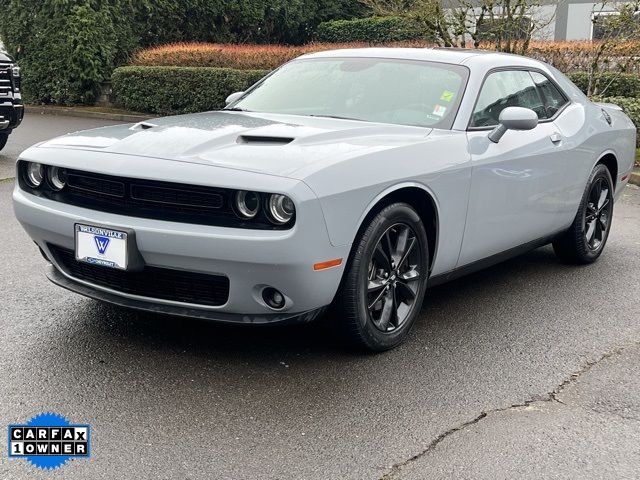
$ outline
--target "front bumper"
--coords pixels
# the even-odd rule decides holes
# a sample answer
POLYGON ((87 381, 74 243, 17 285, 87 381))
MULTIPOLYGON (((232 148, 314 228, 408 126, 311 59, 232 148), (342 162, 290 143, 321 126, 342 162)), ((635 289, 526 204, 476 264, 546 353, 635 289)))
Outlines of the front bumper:
POLYGON ((250 323, 265 323, 280 322, 303 315, 303 320, 311 318, 313 312, 331 303, 341 279, 344 265, 321 271, 314 271, 313 267, 315 263, 337 258, 347 259, 349 246, 335 247, 330 243, 319 203, 311 191, 302 183, 296 182, 294 196, 299 201, 296 225, 292 229, 280 231, 251 230, 177 223, 118 215, 90 210, 37 197, 21 190, 17 184, 13 196, 16 217, 31 237, 52 261, 53 265, 47 268, 47 276, 55 283, 80 294, 124 306, 156 312, 229 322, 250 323), (115 228, 129 228, 134 230, 138 249, 146 265, 156 267, 227 276, 230 284, 228 301, 222 306, 210 306, 128 294, 75 278, 55 261, 48 244, 68 249, 74 249, 74 227, 75 223, 92 224, 115 228), (264 303, 261 293, 264 286, 271 286, 285 294, 287 301, 283 309, 275 311, 264 303))
POLYGON ((11 100, 4 100, 0 96, 0 131, 10 131, 19 126, 23 120, 24 112, 24 105, 11 103, 11 100))

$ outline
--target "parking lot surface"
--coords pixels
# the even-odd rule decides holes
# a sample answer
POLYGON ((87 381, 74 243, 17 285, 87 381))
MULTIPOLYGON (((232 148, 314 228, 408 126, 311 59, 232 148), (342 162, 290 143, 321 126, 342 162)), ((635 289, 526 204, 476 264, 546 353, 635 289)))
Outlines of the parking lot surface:
MULTIPOLYGON (((0 425, 22 423, 41 411, 56 411, 75 423, 89 423, 92 428, 92 456, 39 476, 46 478, 376 479, 381 478, 636 478, 640 466, 640 190, 629 186, 615 209, 613 229, 603 257, 593 266, 573 267, 558 263, 549 246, 427 292, 421 316, 407 344, 381 355, 355 355, 335 342, 330 328, 320 325, 289 327, 234 327, 124 310, 78 296, 50 284, 43 275, 44 261, 14 218, 10 200, 13 180, 0 181, 0 425)), ((51 122, 48 133, 93 126, 92 120, 59 118, 25 123, 19 134, 36 141, 44 134, 40 127, 51 122)), ((0 478, 34 478, 38 472, 24 460, 9 460, 3 440, 0 478)), ((0 157, 0 169, 15 161, 18 143, 0 157)))

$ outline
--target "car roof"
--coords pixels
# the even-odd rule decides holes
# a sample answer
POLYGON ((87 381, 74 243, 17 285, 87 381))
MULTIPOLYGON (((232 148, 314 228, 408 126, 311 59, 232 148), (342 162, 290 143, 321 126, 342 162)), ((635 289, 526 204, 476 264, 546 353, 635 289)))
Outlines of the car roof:
POLYGON ((329 50, 303 55, 303 58, 359 57, 372 58, 385 58, 415 60, 438 62, 443 63, 493 67, 508 66, 523 66, 534 67, 542 65, 542 62, 518 55, 508 54, 485 50, 461 48, 387 48, 358 48, 329 50))

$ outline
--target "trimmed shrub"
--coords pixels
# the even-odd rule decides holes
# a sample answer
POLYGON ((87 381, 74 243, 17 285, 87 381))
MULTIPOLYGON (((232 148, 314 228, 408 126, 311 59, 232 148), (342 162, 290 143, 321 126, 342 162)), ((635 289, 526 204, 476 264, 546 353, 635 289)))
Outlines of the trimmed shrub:
POLYGON ((129 54, 135 47, 137 38, 131 26, 120 20, 131 15, 131 3, 127 0, 114 0, 107 2, 87 0, 57 1, 11 0, 0 8, 0 33, 8 50, 20 64, 23 69, 23 89, 26 101, 34 103, 93 103, 99 91, 101 81, 109 76, 114 66, 126 62, 129 54))
POLYGON ((319 42, 335 43, 354 42, 363 42, 375 44, 416 40, 427 40, 431 37, 418 22, 411 18, 394 16, 374 17, 350 20, 335 20, 321 23, 316 30, 315 39, 319 42))
POLYGON ((147 67, 132 66, 117 68, 112 75, 112 86, 117 103, 128 110, 166 115, 199 112, 219 109, 224 107, 226 97, 233 92, 245 90, 269 72, 268 70, 240 70, 225 68, 187 67, 147 67))
MULTIPOLYGON (((215 67, 272 69, 287 61, 305 53, 341 48, 355 48, 371 46, 369 43, 359 42, 349 43, 314 43, 302 46, 264 45, 240 45, 205 43, 177 43, 150 48, 136 52, 131 61, 131 65, 158 66, 208 66, 215 67)), ((565 73, 586 71, 590 66, 596 46, 590 42, 554 42, 532 41, 527 56, 546 61, 565 73)), ((385 42, 384 46, 422 48, 434 45, 426 39, 398 42, 385 42)), ((612 53, 614 59, 628 59, 634 47, 640 52, 640 42, 622 45, 612 53)), ((602 69, 616 71, 615 62, 611 61, 603 64, 602 69)), ((491 44, 482 44, 481 48, 490 50, 495 46, 491 44)), ((634 68, 640 72, 640 61, 637 64, 634 68)))
MULTIPOLYGON (((204 67, 219 67, 243 69, 273 69, 290 60, 307 53, 343 48, 357 48, 368 47, 370 44, 359 42, 334 44, 330 43, 314 43, 302 46, 264 45, 246 45, 199 43, 178 43, 149 48, 139 51, 131 57, 130 65, 143 66, 181 66, 204 67)), ((412 47, 425 47, 425 41, 415 42, 396 42, 385 44, 389 46, 412 47)))
MULTIPOLYGON (((636 74, 619 74, 611 72, 606 72, 601 74, 599 84, 599 96, 620 97, 640 97, 640 75, 636 74)), ((575 72, 568 75, 571 80, 584 92, 587 93, 589 78, 589 74, 585 72, 575 72)))
POLYGON ((139 51, 132 58, 129 64, 140 66, 173 66, 196 67, 216 67, 242 69, 272 69, 298 56, 311 51, 316 51, 312 46, 300 47, 292 47, 273 45, 243 45, 200 43, 177 43, 150 48, 139 51))
POLYGON ((33 103, 57 103, 62 104, 93 103, 98 95, 101 81, 109 78, 115 67, 127 63, 129 55, 139 47, 179 41, 210 41, 248 43, 281 43, 300 44, 308 41, 319 23, 336 18, 354 18, 364 14, 367 10, 361 3, 350 0, 246 0, 238 1, 204 0, 1 0, 0 5, 0 39, 9 52, 22 65, 24 74, 23 88, 26 101, 33 103))
MULTIPOLYGON (((561 42, 541 41, 532 41, 526 55, 535 59, 545 61, 565 73, 572 72, 589 71, 594 60, 595 54, 602 44, 596 41, 565 41, 561 42)), ((625 71, 629 73, 640 73, 640 62, 628 60, 637 56, 640 51, 640 41, 628 41, 608 48, 606 53, 599 62, 601 71, 610 71, 614 72, 625 71)))

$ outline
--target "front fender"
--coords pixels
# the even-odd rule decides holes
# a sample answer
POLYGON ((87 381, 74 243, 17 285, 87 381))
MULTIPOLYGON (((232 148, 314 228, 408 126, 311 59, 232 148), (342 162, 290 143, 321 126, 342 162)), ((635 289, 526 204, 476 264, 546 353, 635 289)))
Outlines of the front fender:
POLYGON ((440 221, 437 254, 433 264, 432 274, 436 274, 454 268, 458 258, 465 222, 471 176, 470 157, 464 132, 445 131, 432 134, 419 142, 382 151, 367 154, 335 163, 314 173, 304 180, 318 196, 326 222, 331 243, 335 246, 352 245, 362 223, 372 208, 394 191, 409 186, 420 188, 431 196, 437 208, 440 221))

